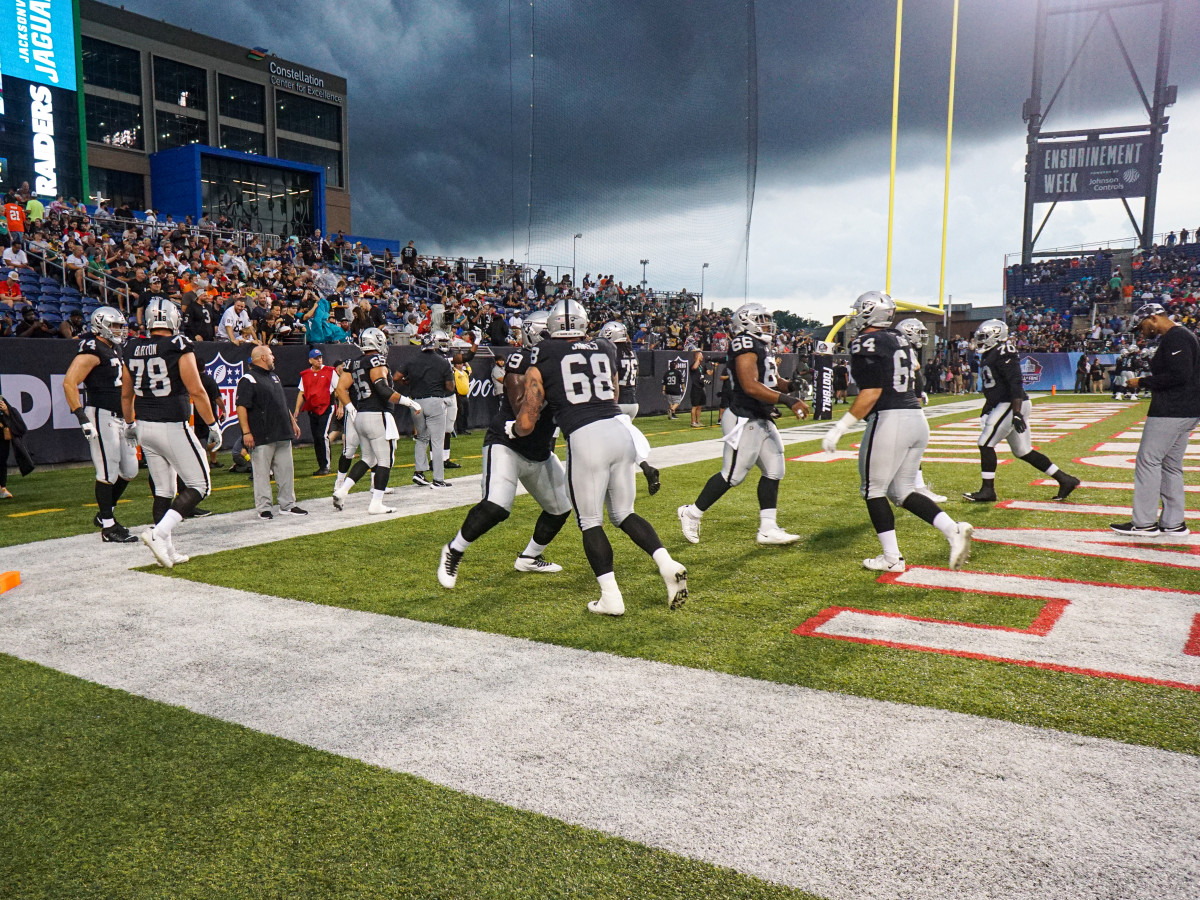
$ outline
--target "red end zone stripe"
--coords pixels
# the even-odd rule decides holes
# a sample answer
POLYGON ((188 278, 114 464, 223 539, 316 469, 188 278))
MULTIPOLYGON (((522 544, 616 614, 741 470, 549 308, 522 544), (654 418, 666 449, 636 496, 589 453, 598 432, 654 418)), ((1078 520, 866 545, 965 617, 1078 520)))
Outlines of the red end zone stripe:
MULTIPOLYGON (((1060 599, 1050 599, 1045 602, 1042 608, 1029 626, 1022 628, 947 620, 891 612, 844 607, 832 607, 824 610, 793 630, 793 634, 814 635, 816 631, 842 612, 864 613, 876 617, 895 618, 918 622, 952 625, 976 629, 1042 636, 1048 634, 1071 601, 1060 599)), ((834 636, 821 634, 815 636, 826 637, 834 636)))
POLYGON ((1194 616, 1189 638, 1183 650, 1185 655, 1200 656, 1200 612, 1194 616))

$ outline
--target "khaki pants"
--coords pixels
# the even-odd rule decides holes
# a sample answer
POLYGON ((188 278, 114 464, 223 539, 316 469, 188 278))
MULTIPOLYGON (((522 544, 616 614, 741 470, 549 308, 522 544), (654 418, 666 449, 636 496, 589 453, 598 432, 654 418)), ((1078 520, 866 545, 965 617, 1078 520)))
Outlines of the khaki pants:
POLYGON ((274 471, 280 509, 286 511, 296 504, 292 450, 291 441, 280 441, 275 443, 257 444, 251 452, 255 506, 258 511, 270 510, 272 505, 271 475, 274 471))

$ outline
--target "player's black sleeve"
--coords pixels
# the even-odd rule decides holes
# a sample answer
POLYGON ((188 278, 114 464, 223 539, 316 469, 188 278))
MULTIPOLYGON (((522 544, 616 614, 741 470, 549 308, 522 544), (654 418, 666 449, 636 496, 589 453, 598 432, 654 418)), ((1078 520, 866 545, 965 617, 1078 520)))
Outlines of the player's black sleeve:
POLYGON ((876 388, 881 389, 886 386, 889 375, 881 357, 869 356, 852 356, 850 365, 851 373, 860 390, 876 388))
POLYGON ((1010 402, 1014 403, 1027 399, 1018 361, 1016 354, 1003 354, 998 358, 999 379, 1006 383, 1008 387, 1010 402))

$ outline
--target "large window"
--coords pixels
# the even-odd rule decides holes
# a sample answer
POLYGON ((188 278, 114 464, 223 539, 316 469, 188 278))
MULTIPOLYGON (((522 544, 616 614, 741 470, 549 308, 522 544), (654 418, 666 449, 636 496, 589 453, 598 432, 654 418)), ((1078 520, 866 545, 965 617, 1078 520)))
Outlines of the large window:
POLYGON ((84 83, 139 96, 142 94, 140 53, 136 50, 118 46, 86 36, 82 36, 82 58, 84 83))
POLYGON ((214 219, 224 213, 240 228, 288 236, 312 234, 314 226, 314 204, 315 176, 245 161, 205 155, 201 158, 202 208, 214 219))
POLYGON ((232 150, 259 155, 266 155, 266 149, 265 134, 246 129, 225 125, 220 125, 220 147, 232 150))
POLYGON ((320 166, 326 169, 326 185, 330 187, 342 187, 341 166, 341 151, 281 138, 277 138, 277 154, 280 159, 320 166))
POLYGON ((127 202, 134 210, 143 210, 145 203, 145 177, 140 174, 90 166, 89 171, 89 182, 93 193, 98 193, 104 198, 109 200, 114 208, 118 208, 127 202))
POLYGON ((219 74, 219 110, 221 115, 258 124, 265 124, 265 88, 261 85, 235 78, 224 74, 219 74))
POLYGON ((302 96, 277 92, 276 97, 277 106, 276 125, 278 129, 292 132, 301 135, 340 143, 342 138, 341 131, 341 110, 336 106, 302 96))
POLYGON ((158 111, 156 117, 157 150, 162 150, 193 143, 207 143, 208 137, 207 123, 205 120, 158 111))
POLYGON ((202 69, 156 56, 153 62, 155 100, 189 109, 203 111, 207 109, 207 95, 206 72, 202 69))
POLYGON ((87 141, 136 150, 144 149, 142 110, 140 105, 117 101, 89 94, 85 94, 85 110, 87 141))

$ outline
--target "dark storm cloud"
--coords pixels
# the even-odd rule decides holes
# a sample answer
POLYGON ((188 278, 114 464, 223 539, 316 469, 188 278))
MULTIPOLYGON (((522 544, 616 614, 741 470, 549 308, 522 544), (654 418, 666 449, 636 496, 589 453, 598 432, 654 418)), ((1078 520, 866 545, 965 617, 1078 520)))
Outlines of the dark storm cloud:
MULTIPOLYGON (((343 74, 348 79, 351 179, 356 230, 412 237, 424 244, 468 248, 473 241, 506 242, 515 219, 522 248, 529 183, 530 5, 524 2, 416 3, 405 2, 279 3, 214 0, 200 5, 132 0, 128 8, 237 43, 265 46, 281 57, 343 74), (513 39, 510 77, 510 14, 513 39)), ((536 3, 534 35, 537 71, 536 221, 547 221, 605 188, 634 186, 623 195, 640 199, 623 214, 645 215, 656 191, 722 183, 731 191, 745 172, 745 3, 716 0, 663 4, 622 0, 608 3, 536 3)), ((886 137, 890 122, 894 3, 859 0, 838 3, 773 1, 757 3, 761 171, 799 180, 818 170, 852 176, 878 160, 861 157, 854 149, 886 137)), ((1007 133, 1021 139, 1020 105, 1028 93, 1035 0, 962 3, 955 140, 968 143, 1007 133)), ((901 123, 906 140, 935 138, 944 128, 951 1, 908 2, 905 12, 901 123)), ((1114 92, 1130 101, 1122 109, 1135 114, 1137 100, 1118 57, 1091 60, 1057 105, 1062 114, 1083 117, 1112 106, 1114 92)), ((1200 0, 1180 0, 1171 78, 1185 92, 1200 83, 1200 0)), ((1134 56, 1152 60, 1154 29, 1133 27, 1145 11, 1139 8, 1119 16, 1134 56)), ((1072 38, 1061 26, 1052 36, 1048 79, 1052 87, 1072 38)), ((1145 64, 1141 70, 1148 89, 1154 72, 1145 64)))

